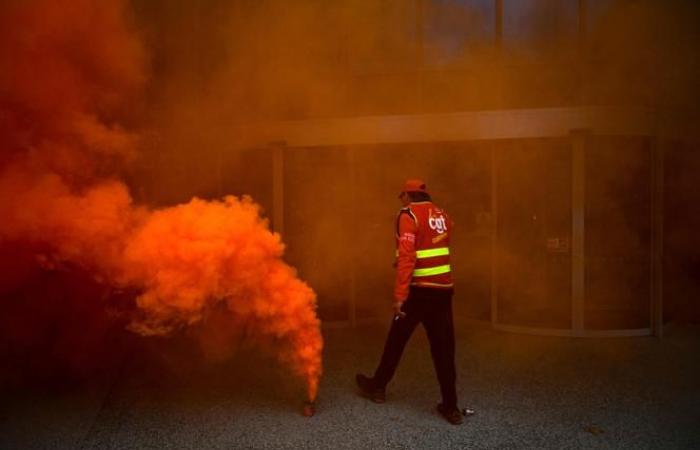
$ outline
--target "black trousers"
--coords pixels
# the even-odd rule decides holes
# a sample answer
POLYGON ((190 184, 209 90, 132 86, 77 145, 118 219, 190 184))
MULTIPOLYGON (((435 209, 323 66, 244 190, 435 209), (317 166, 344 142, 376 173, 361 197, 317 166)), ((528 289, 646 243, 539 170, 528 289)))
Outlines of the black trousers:
POLYGON ((406 317, 393 320, 385 345, 381 360, 373 378, 377 387, 384 388, 393 377, 405 347, 417 325, 422 323, 426 331, 430 346, 431 353, 435 369, 440 386, 443 404, 448 408, 457 407, 455 356, 455 343, 452 304, 452 290, 411 287, 408 298, 401 309, 406 313, 406 317))

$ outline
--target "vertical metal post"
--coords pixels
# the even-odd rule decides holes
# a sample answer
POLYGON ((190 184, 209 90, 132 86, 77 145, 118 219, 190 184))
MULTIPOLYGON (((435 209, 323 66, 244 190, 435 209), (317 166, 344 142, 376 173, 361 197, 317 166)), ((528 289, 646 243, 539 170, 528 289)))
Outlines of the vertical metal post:
POLYGON ((221 146, 217 146, 216 155, 216 168, 217 190, 217 195, 222 198, 223 194, 223 151, 221 146))
POLYGON ((663 221, 664 211, 664 152, 663 143, 659 137, 652 137, 651 142, 651 234, 651 275, 650 279, 651 287, 650 318, 653 335, 659 338, 663 337, 663 232, 664 225, 663 221))
POLYGON ((571 200, 572 208, 572 241, 571 284, 572 288, 571 297, 572 329, 575 336, 583 333, 584 327, 585 285, 585 156, 586 134, 581 131, 571 132, 572 158, 572 196, 571 200))
POLYGON ((502 48, 503 34, 503 0, 495 0, 494 34, 494 51, 496 58, 497 95, 496 102, 498 108, 504 108, 504 91, 503 87, 504 71, 504 61, 502 48))
POLYGON ((496 144, 492 143, 490 156, 491 174, 491 266, 491 323, 495 325, 498 321, 498 233, 498 171, 496 155, 496 144))
POLYGON ((499 51, 502 44, 503 28, 503 0, 495 0, 495 16, 494 20, 495 36, 495 44, 499 51))
POLYGON ((424 52, 424 0, 416 0, 416 68, 418 76, 418 87, 417 91, 418 103, 418 107, 419 111, 423 111, 424 107, 424 62, 425 57, 424 52))
POLYGON ((588 28, 588 0, 578 0, 578 24, 577 47, 577 74, 578 78, 577 82, 578 86, 578 96, 579 104, 585 105, 587 101, 586 74, 586 55, 588 28))
POLYGON ((588 17, 587 10, 587 0, 578 0, 578 35, 579 43, 585 42, 587 31, 587 21, 588 17))
MULTIPOLYGON (((356 246, 350 245, 348 247, 351 253, 350 258, 350 283, 348 307, 348 316, 351 328, 355 328, 357 324, 356 309, 356 278, 357 259, 356 246)), ((348 176, 351 195, 350 199, 353 229, 357 229, 355 223, 358 215, 357 206, 356 190, 354 187, 357 185, 356 180, 356 166, 355 153, 353 149, 348 147, 346 150, 349 170, 348 176)))
POLYGON ((272 229, 281 235, 284 235, 284 155, 285 143, 274 143, 272 147, 272 209, 272 229))

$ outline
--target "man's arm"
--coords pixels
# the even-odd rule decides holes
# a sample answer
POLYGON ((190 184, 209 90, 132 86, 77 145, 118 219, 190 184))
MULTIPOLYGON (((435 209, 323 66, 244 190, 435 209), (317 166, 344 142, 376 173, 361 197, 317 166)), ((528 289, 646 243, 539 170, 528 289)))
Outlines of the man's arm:
POLYGON ((399 218, 399 235, 397 265, 394 293, 395 309, 400 309, 401 304, 405 301, 408 295, 410 283, 416 260, 415 240, 417 229, 416 225, 412 217, 408 214, 401 214, 399 218))

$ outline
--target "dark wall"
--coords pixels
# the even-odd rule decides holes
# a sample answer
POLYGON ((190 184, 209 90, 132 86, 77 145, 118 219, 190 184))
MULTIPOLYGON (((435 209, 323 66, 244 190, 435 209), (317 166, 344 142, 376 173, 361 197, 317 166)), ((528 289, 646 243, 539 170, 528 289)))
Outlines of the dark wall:
POLYGON ((700 323, 700 239, 698 231, 700 227, 700 182, 697 177, 700 172, 700 145, 696 142, 665 141, 664 145, 666 160, 665 158, 664 235, 664 316, 666 320, 683 323, 685 322, 700 323))

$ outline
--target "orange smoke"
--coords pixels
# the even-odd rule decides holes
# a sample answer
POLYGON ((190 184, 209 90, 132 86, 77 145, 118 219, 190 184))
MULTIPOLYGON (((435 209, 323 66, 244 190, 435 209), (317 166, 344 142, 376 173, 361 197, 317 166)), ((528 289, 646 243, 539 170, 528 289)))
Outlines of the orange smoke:
MULTIPOLYGON (((143 335, 166 335, 195 324, 203 326, 246 326, 249 334, 307 381, 309 399, 315 399, 321 368, 322 341, 314 293, 282 259, 284 248, 279 235, 271 232, 252 199, 229 196, 220 201, 192 200, 187 204, 156 210, 134 204, 127 187, 120 179, 120 171, 138 156, 139 135, 120 124, 138 121, 126 113, 136 106, 147 78, 145 53, 136 34, 125 19, 127 1, 76 0, 67 5, 49 0, 5 2, 0 9, 0 184, 0 244, 4 250, 1 267, 12 267, 12 260, 33 260, 39 268, 74 267, 90 272, 97 283, 140 291, 129 329, 143 335), (206 319, 223 308, 229 323, 206 319)), ((37 270, 26 270, 0 279, 0 294, 30 283, 37 270)))
POLYGON ((143 287, 143 293, 136 299, 142 315, 129 328, 141 334, 166 334, 178 328, 200 322, 221 302, 237 321, 256 325, 251 331, 259 341, 268 342, 278 350, 278 356, 308 381, 309 397, 315 398, 320 374, 322 341, 315 311, 315 294, 306 284, 296 278, 294 270, 281 260, 284 248, 279 235, 268 230, 267 222, 260 217, 258 207, 251 199, 228 196, 222 201, 204 201, 196 198, 186 204, 153 212, 129 237, 123 256, 123 267, 120 283, 143 287))

